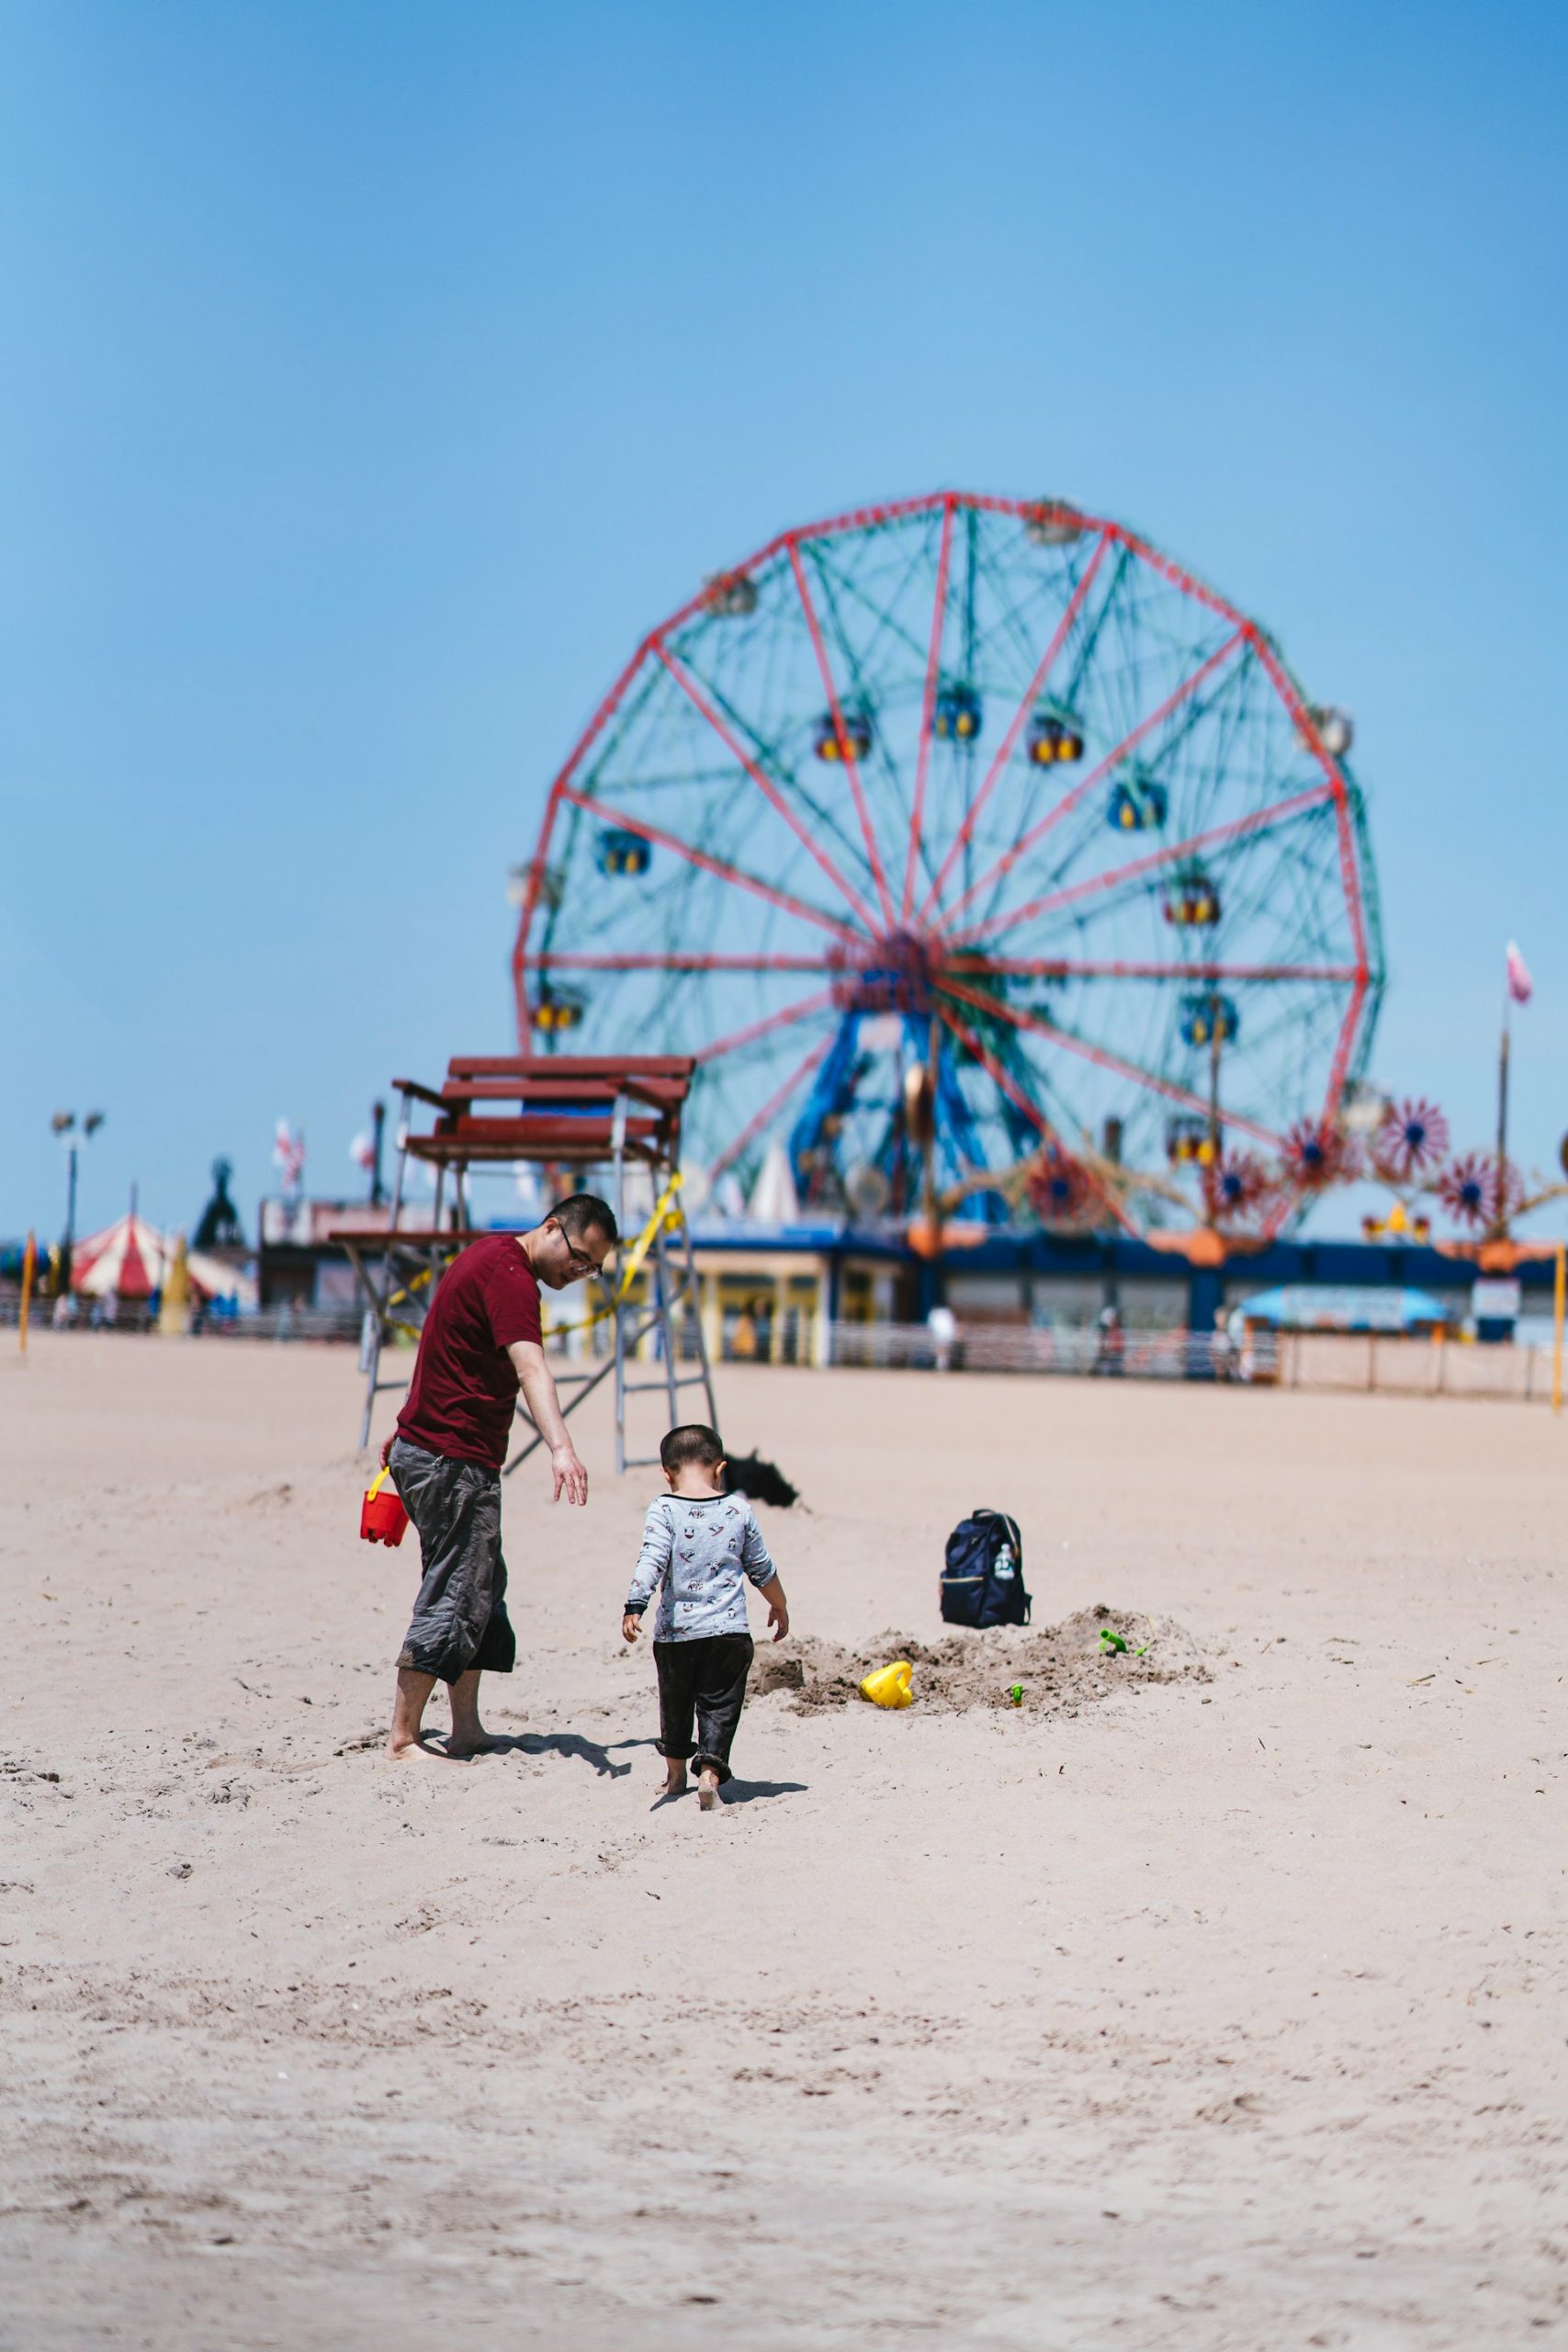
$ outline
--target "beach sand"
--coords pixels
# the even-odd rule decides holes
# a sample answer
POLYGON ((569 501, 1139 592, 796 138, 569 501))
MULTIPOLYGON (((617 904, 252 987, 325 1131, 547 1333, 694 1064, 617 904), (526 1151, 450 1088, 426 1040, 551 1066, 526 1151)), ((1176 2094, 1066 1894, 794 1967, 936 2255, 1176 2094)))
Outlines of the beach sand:
POLYGON ((0 2346, 400 2351, 417 2343, 667 2352, 942 2344, 1012 2352, 1525 2346, 1568 2334, 1568 2010, 1564 2004, 1564 1422, 1519 1406, 1017 1379, 725 1368, 719 1397, 732 1444, 775 1456, 811 1510, 760 1512, 804 1638, 860 1655, 883 1627, 933 1642, 942 1538, 976 1503, 1021 1519, 1038 1629, 1097 1607, 1161 1622, 1206 1672, 1014 1709, 814 1707, 775 1691, 747 1709, 723 1812, 657 1808, 651 1658, 619 1643, 618 1612, 653 1475, 614 1476, 604 1399, 583 1411, 589 1510, 552 1509, 537 1462, 508 1483, 505 1514, 521 1664, 485 1711, 515 1747, 468 1767, 378 1753, 418 1556, 358 1543, 357 1381, 348 1350, 44 1334, 0 1364, 1 1572, 17 1670, 0 1747, 0 2346))

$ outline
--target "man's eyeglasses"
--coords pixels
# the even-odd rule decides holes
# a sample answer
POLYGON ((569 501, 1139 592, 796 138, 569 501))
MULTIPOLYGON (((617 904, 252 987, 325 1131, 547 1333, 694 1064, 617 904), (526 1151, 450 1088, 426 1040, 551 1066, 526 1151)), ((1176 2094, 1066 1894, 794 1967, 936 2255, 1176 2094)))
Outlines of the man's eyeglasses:
POLYGON ((567 1261, 573 1277, 581 1278, 603 1272, 603 1261, 573 1247, 566 1235, 564 1227, 557 1226, 567 1244, 567 1261))

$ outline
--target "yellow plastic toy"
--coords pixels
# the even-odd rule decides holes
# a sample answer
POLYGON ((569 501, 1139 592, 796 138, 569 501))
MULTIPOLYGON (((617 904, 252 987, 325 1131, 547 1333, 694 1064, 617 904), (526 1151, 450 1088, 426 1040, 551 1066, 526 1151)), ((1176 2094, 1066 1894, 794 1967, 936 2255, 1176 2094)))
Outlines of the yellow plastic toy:
POLYGON ((859 1685, 861 1695, 880 1707, 900 1710, 912 1704, 911 1668, 909 1662, 899 1659, 867 1676, 859 1685))

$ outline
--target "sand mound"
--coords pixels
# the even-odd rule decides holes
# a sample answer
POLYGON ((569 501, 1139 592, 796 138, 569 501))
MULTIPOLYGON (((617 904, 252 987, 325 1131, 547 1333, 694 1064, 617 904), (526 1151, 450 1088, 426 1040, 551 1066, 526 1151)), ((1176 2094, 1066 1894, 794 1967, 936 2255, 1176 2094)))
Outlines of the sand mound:
POLYGON ((859 1702, 859 1682, 874 1668, 898 1657, 911 1662, 915 1706, 936 1712, 963 1712, 975 1707, 1012 1708, 1010 1687, 1021 1684, 1021 1710, 1037 1715, 1066 1713, 1129 1686, 1212 1679, 1194 1637, 1169 1618, 1098 1607, 1076 1612, 1053 1628, 998 1628, 981 1633, 953 1628, 934 1644, 889 1631, 853 1650, 806 1636, 779 1653, 761 1649, 750 1679, 750 1694, 784 1693, 805 1713, 859 1702), (1109 1629, 1129 1645, 1126 1653, 1107 1650, 1100 1635, 1109 1629))

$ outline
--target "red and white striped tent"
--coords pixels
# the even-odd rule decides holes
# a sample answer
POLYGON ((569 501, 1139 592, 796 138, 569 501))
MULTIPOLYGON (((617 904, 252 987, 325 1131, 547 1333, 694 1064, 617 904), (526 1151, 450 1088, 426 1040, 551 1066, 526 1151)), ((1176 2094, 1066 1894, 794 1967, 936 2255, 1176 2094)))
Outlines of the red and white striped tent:
MULTIPOLYGON (((104 1295, 111 1292, 125 1299, 145 1298, 164 1285, 175 1255, 175 1238, 160 1232, 132 1210, 103 1229, 73 1244, 72 1289, 84 1295, 104 1295)), ((255 1305, 255 1283, 219 1259, 197 1251, 187 1256, 187 1272, 192 1292, 209 1297, 235 1297, 242 1306, 255 1305)))

